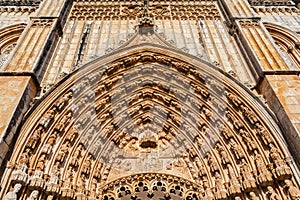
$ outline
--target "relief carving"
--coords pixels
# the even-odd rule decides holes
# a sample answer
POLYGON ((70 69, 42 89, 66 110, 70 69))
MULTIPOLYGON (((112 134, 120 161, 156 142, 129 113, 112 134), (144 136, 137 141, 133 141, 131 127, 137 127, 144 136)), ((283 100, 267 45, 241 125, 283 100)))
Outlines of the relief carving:
POLYGON ((28 147, 32 149, 32 150, 36 150, 34 149, 36 148, 38 143, 39 143, 42 133, 43 135, 44 129, 42 126, 39 126, 30 137, 26 145, 26 147, 28 147))
POLYGON ((256 151, 255 150, 255 155, 254 159, 256 167, 257 167, 258 175, 258 179, 261 184, 264 185, 271 183, 273 180, 271 172, 268 169, 266 165, 263 160, 262 156, 256 151))
POLYGON ((291 180, 285 180, 284 183, 285 183, 285 187, 287 191, 287 193, 289 196, 291 200, 299 200, 300 198, 300 191, 297 187, 296 188, 293 184, 291 180))
POLYGON ((240 172, 242 180, 242 184, 245 190, 248 191, 253 189, 257 187, 256 185, 256 181, 254 177, 253 173, 250 168, 247 162, 243 159, 242 163, 240 167, 240 172))
POLYGON ((9 192, 5 195, 4 200, 17 200, 18 198, 17 199, 17 194, 18 194, 22 187, 22 185, 18 183, 17 182, 14 186, 13 191, 9 192))
POLYGON ((270 147, 270 154, 269 152, 270 159, 274 165, 275 169, 274 170, 277 179, 283 180, 291 177, 292 173, 290 168, 286 163, 281 157, 279 151, 275 146, 271 144, 270 147))

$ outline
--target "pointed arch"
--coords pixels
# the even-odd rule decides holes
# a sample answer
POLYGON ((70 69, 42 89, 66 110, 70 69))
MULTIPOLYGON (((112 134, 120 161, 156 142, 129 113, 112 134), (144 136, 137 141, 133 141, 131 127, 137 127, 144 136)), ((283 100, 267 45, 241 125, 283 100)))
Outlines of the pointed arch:
POLYGON ((291 66, 289 67, 293 67, 297 69, 300 69, 300 48, 299 43, 300 45, 300 39, 298 35, 296 33, 289 29, 285 27, 276 24, 270 23, 264 23, 265 26, 268 31, 281 51, 281 55, 285 58, 285 60, 289 61, 291 66))
POLYGON ((1 29, 0 30, 0 68, 4 65, 9 55, 13 50, 16 45, 18 40, 26 26, 26 24, 22 23, 20 24, 16 24, 5 27, 1 29))
MULTIPOLYGON (((15 164, 12 169, 6 169, 4 185, 11 186, 17 182, 23 184, 27 195, 34 189, 45 188, 41 195, 49 195, 71 199, 100 196, 112 180, 136 174, 163 173, 180 177, 202 186, 197 192, 196 196, 208 198, 212 196, 222 199, 229 197, 246 197, 253 194, 264 195, 266 187, 272 183, 281 196, 286 194, 282 185, 284 180, 293 180, 296 185, 294 177, 298 172, 294 163, 287 163, 285 159, 290 156, 280 130, 274 117, 266 106, 245 87, 225 73, 206 62, 195 57, 170 48, 145 43, 124 48, 90 62, 66 77, 36 103, 26 117, 22 127, 10 161, 15 164)), ((2 196, 10 188, 3 188, 2 196)))

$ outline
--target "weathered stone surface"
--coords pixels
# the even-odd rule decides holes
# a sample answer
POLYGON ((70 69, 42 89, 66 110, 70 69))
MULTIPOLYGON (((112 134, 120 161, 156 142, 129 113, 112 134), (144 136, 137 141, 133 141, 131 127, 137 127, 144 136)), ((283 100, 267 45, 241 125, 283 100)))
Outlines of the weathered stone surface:
POLYGON ((16 133, 16 131, 23 117, 29 106, 29 105, 36 93, 36 88, 30 76, 0 76, 0 122, 1 126, 0 128, 1 148, 0 157, 5 158, 7 151, 12 147, 12 143, 16 133))
POLYGON ((284 0, 272 1, 237 0, 197 1, 178 0, 174 1, 147 0, 129 1, 86 0, 0 1, 0 27, 9 26, 0 30, 0 97, 0 174, 1 182, 0 199, 8 197, 23 199, 179 199, 294 199, 299 190, 300 143, 299 139, 300 117, 299 104, 300 100, 299 77, 300 62, 299 15, 299 11, 292 2, 284 0))

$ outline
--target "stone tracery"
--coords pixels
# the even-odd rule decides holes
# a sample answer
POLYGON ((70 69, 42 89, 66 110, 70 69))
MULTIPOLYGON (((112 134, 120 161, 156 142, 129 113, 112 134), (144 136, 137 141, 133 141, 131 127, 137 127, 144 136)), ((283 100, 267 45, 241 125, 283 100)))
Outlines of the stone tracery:
MULTIPOLYGON (((12 177, 12 183, 20 182, 25 185, 29 179, 29 190, 47 188, 45 193, 58 196, 81 199, 87 196, 109 198, 137 197, 145 195, 149 198, 159 194, 173 199, 190 198, 210 198, 223 199, 228 197, 237 198, 251 197, 257 193, 264 195, 258 188, 260 184, 269 191, 269 196, 274 196, 273 191, 267 188, 272 181, 279 184, 276 189, 284 193, 283 181, 293 178, 291 170, 285 162, 278 145, 265 121, 261 120, 260 115, 235 91, 224 82, 220 83, 216 77, 186 62, 157 53, 145 51, 116 61, 105 67, 76 80, 74 85, 67 87, 58 95, 62 98, 52 100, 52 104, 41 113, 36 126, 31 126, 32 140, 22 139, 26 145, 20 158, 15 157, 17 164, 12 177), (171 187, 168 193, 160 193, 154 190, 141 195, 128 189, 109 192, 101 194, 105 185, 123 174, 130 175, 134 172, 151 173, 158 169, 167 174, 175 174, 197 184, 199 188, 195 194, 184 186, 184 191, 171 187)), ((28 198, 32 198, 28 192, 28 198)))

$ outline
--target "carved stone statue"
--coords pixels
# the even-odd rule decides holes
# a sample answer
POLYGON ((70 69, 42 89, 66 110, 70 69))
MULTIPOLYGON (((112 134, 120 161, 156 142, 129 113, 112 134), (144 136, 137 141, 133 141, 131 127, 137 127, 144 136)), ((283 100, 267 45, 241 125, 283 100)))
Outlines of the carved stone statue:
POLYGON ((33 190, 35 191, 32 191, 28 199, 26 200, 37 200, 39 195, 39 191, 37 190, 33 190))
POLYGON ((87 174, 89 174, 92 166, 92 162, 93 158, 91 154, 90 153, 84 161, 82 168, 82 173, 87 174))
POLYGON ((243 179, 243 185, 246 190, 248 190, 252 188, 255 188, 256 186, 256 181, 253 175, 253 173, 250 169, 249 165, 248 164, 244 159, 243 162, 240 168, 241 169, 240 172, 243 179))
POLYGON ((222 163, 226 165, 228 163, 230 163, 230 159, 228 155, 220 143, 219 143, 215 146, 217 146, 217 151, 218 149, 221 159, 222 163))
POLYGON ((267 188, 267 192, 266 193, 269 200, 280 200, 281 198, 277 195, 272 186, 268 186, 267 188))
POLYGON ((55 109, 53 109, 49 110, 46 114, 46 116, 42 117, 42 118, 39 124, 45 128, 46 129, 48 129, 50 124, 54 118, 55 116, 55 109))
POLYGON ((84 193, 86 185, 86 178, 84 174, 81 174, 77 181, 77 192, 82 193, 84 193))
POLYGON ((54 128, 60 132, 64 131, 64 130, 66 126, 70 121, 72 117, 72 112, 68 112, 70 113, 67 113, 57 125, 57 126, 54 128))
POLYGON ((81 145, 80 143, 73 155, 71 160, 70 165, 75 166, 77 166, 79 161, 78 161, 81 155, 81 153, 83 149, 82 143, 81 145))
POLYGON ((36 148, 36 146, 40 139, 41 135, 43 131, 43 127, 41 126, 40 126, 34 131, 33 135, 31 135, 28 141, 26 146, 31 148, 32 150, 36 148))
POLYGON ((238 145, 234 139, 231 139, 230 142, 230 148, 233 152, 237 159, 239 160, 243 158, 245 158, 242 148, 241 149, 240 145, 238 145))
POLYGON ((215 161, 216 160, 211 157, 213 156, 208 156, 207 162, 210 168, 211 172, 214 172, 219 171, 219 167, 217 162, 215 161))
POLYGON ((278 179, 282 180, 286 178, 289 178, 292 174, 291 169, 289 167, 281 157, 278 149, 272 144, 270 144, 270 158, 273 163, 274 163, 275 167, 275 171, 278 179))
POLYGON ((224 185, 224 184, 223 180, 219 172, 216 172, 215 175, 215 198, 218 199, 226 199, 227 195, 227 191, 224 185))
POLYGON ((229 189, 228 187, 229 192, 231 195, 236 194, 240 194, 241 192, 241 188, 242 188, 240 183, 235 173, 231 164, 228 164, 227 166, 228 170, 229 182, 229 189))
POLYGON ((233 135, 231 131, 223 124, 219 122, 218 124, 218 128, 220 132, 224 137, 224 138, 228 140, 233 137, 233 135))
POLYGON ((273 180, 271 172, 267 169, 267 167, 264 162, 261 155, 258 153, 257 152, 254 159, 255 163, 255 164, 257 168, 258 174, 258 179, 260 183, 265 184, 272 181, 273 180))
POLYGON ((22 187, 22 185, 18 183, 14 185, 14 187, 13 191, 9 192, 5 195, 4 200, 17 200, 17 194, 20 190, 22 187))
POLYGON ((226 91, 225 94, 230 101, 236 106, 239 106, 241 103, 240 99, 235 95, 231 93, 226 91))
POLYGON ((258 148, 256 144, 248 132, 243 129, 240 129, 239 132, 240 135, 247 146, 249 150, 249 151, 253 151, 258 148))
POLYGON ((291 200, 300 200, 300 192, 299 188, 295 187, 292 182, 291 180, 285 180, 284 182, 285 184, 286 189, 287 187, 287 193, 289 196, 291 200))
POLYGON ((38 160, 36 167, 37 170, 43 171, 45 167, 46 158, 46 154, 42 154, 38 160))
POLYGON ((72 96, 72 91, 71 91, 67 93, 60 99, 59 100, 56 105, 56 107, 59 109, 57 110, 62 110, 66 105, 71 98, 72 96))
POLYGON ((28 148, 27 147, 23 153, 22 153, 19 163, 28 167, 29 165, 31 153, 31 150, 28 148))
POLYGON ((255 192, 250 192, 249 195, 249 199, 252 200, 258 200, 258 198, 255 192))
POLYGON ((48 145, 53 146, 57 138, 57 136, 58 136, 56 131, 54 131, 50 136, 47 142, 47 144, 50 144, 48 145))
POLYGON ((60 163, 64 162, 65 159, 68 153, 70 146, 70 145, 69 141, 66 141, 60 148, 57 155, 56 160, 57 161, 61 162, 60 163))
POLYGON ((252 124, 256 124, 254 123, 258 122, 258 118, 256 117, 254 112, 249 108, 245 106, 242 105, 241 107, 242 111, 245 116, 250 122, 252 124))
POLYGON ((273 143, 274 143, 273 139, 271 137, 270 133, 268 133, 268 132, 264 126, 259 123, 254 124, 256 125, 257 129, 257 133, 260 137, 265 145, 268 146, 273 143))

